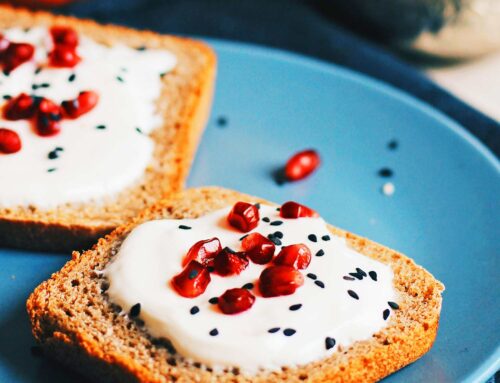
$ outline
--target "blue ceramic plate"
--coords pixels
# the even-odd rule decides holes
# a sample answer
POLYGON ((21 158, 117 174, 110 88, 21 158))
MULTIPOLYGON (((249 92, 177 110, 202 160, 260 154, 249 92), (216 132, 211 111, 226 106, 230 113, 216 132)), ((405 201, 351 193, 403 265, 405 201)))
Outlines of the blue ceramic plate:
MULTIPOLYGON (((347 70, 283 52, 229 43, 213 42, 219 56, 219 73, 216 98, 211 120, 204 135, 189 181, 190 186, 219 185, 240 190, 279 202, 290 199, 301 201, 320 211, 325 218, 336 225, 380 242, 407 254, 429 270, 446 285, 439 333, 433 349, 420 360, 388 378, 387 382, 482 382, 493 374, 499 366, 500 353, 499 270, 500 165, 489 152, 462 128, 430 107, 392 88, 347 70), (295 184, 278 185, 273 178, 274 173, 292 153, 308 147, 316 148, 323 156, 323 167, 309 179, 295 184), (394 183, 395 193, 389 197, 380 192, 385 181, 394 183), (386 166, 395 172, 391 179, 382 179, 377 172, 386 166), (397 141, 397 149, 389 150, 388 142, 397 141)), ((71 382, 78 378, 53 363, 32 355, 29 349, 33 344, 23 303, 34 287, 62 265, 68 256, 0 250, 0 382, 71 382)))

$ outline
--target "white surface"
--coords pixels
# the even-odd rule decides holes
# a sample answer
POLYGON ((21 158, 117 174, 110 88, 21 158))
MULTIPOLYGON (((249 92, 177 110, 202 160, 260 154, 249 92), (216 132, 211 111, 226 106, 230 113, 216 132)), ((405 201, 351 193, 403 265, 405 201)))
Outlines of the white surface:
POLYGON ((52 137, 42 137, 36 134, 31 121, 6 121, 0 115, 0 126, 14 130, 21 136, 22 148, 17 154, 0 155, 0 206, 33 205, 45 208, 68 202, 82 202, 115 194, 130 185, 142 175, 152 156, 153 142, 146 134, 162 121, 155 111, 155 103, 161 92, 160 74, 170 70, 175 66, 176 58, 166 51, 138 51, 119 44, 110 49, 81 36, 78 51, 83 60, 74 68, 44 68, 39 74, 35 74, 36 67, 45 65, 52 44, 49 32, 44 28, 34 28, 26 32, 20 29, 11 29, 3 32, 8 39, 17 42, 30 42, 36 46, 35 59, 20 66, 7 76, 0 72, 0 97, 6 94, 14 97, 22 92, 47 97, 57 103, 76 98, 81 90, 93 90, 99 94, 99 102, 93 110, 74 120, 61 120, 62 132, 52 137), (57 147, 64 148, 57 159, 50 160, 47 154, 57 147), (51 87, 32 90, 31 84, 49 83, 51 87), (77 74, 75 81, 69 83, 68 78, 73 73, 77 74), (99 125, 105 125, 106 129, 100 130, 95 128, 99 125), (117 76, 123 77, 124 82, 117 81, 117 76), (140 128, 144 134, 137 132, 136 127, 140 128), (51 168, 57 168, 52 172, 47 172, 51 168))
MULTIPOLYGON (((225 277, 212 273, 210 283, 203 294, 195 298, 183 298, 170 285, 171 278, 182 270, 182 259, 192 245, 200 240, 215 237, 219 238, 223 247, 227 246, 241 252, 240 238, 243 234, 227 225, 228 207, 196 220, 157 220, 140 225, 129 234, 116 257, 104 272, 110 282, 109 297, 127 312, 136 302, 141 304, 141 318, 154 336, 168 338, 180 354, 190 359, 218 368, 238 366, 243 372, 252 373, 260 369, 278 369, 282 366, 292 366, 327 357, 341 345, 346 346, 357 340, 368 339, 387 324, 381 313, 389 307, 387 301, 396 301, 392 284, 393 274, 390 267, 358 253, 348 247, 344 239, 332 236, 322 218, 281 219, 275 207, 261 206, 260 217, 269 217, 271 221, 280 220, 284 223, 276 227, 262 221, 255 230, 266 236, 280 230, 283 234, 283 245, 306 243, 313 255, 309 267, 302 271, 306 281, 293 295, 263 299, 258 293, 258 277, 266 265, 250 264, 240 275, 225 277), (218 297, 230 288, 240 287, 250 282, 255 284, 256 303, 249 310, 235 315, 225 315, 207 301, 212 297, 218 297), (376 282, 367 276, 361 280, 347 281, 342 277, 356 271, 357 266, 367 272, 374 270, 378 276, 376 282), (328 351, 325 346, 325 337, 334 337, 338 345, 328 351), (325 284, 325 288, 318 287, 306 273, 313 273, 325 284), (286 328, 297 330, 293 336, 285 336, 282 332, 286 328), (349 288, 360 296, 358 301, 347 294, 349 288), (307 235, 315 233, 318 238, 316 244, 310 241, 307 235), (291 311, 289 306, 303 303, 301 310, 291 311), (200 312, 191 316, 190 307, 199 306, 200 312), (220 335, 210 337, 209 332, 216 327, 220 335), (269 334, 268 329, 281 327, 279 332, 269 334), (321 248, 325 253, 321 258, 314 255, 321 248), (178 229, 179 224, 190 226, 191 230, 178 229), (327 234, 332 238, 327 241, 320 237, 327 234)), ((277 246, 276 255, 281 249, 277 246)))
POLYGON ((439 84, 464 101, 496 120, 500 122, 500 51, 498 53, 472 61, 448 67, 431 69, 427 70, 428 75, 439 84))

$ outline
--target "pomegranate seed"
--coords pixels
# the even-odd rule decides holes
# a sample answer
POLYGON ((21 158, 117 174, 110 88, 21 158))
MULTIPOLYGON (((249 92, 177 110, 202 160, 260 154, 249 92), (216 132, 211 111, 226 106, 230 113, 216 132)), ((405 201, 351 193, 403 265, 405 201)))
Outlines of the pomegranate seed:
POLYGON ((315 150, 305 150, 297 153, 289 159, 287 163, 285 168, 285 172, 286 178, 290 181, 294 181, 302 179, 310 175, 320 164, 320 158, 318 154, 315 150))
POLYGON ((18 152, 22 146, 21 139, 17 133, 9 129, 4 128, 0 128, 0 153, 6 154, 10 154, 18 152))
POLYGON ((292 201, 288 201, 281 206, 280 211, 280 216, 283 218, 290 218, 311 217, 319 217, 318 213, 311 209, 305 206, 292 201))
POLYGON ((76 99, 68 101, 64 101, 60 104, 64 110, 66 116, 70 118, 76 118, 88 112, 93 109, 96 105, 99 99, 99 97, 97 93, 93 91, 82 91, 76 99))
POLYGON ((225 276, 239 274, 248 266, 249 262, 244 253, 238 253, 226 247, 215 257, 214 264, 215 271, 220 275, 225 276))
POLYGON ((62 45, 73 48, 77 46, 79 41, 77 32, 73 28, 64 26, 54 26, 50 28, 51 37, 55 45, 62 45))
POLYGON ((294 293, 297 288, 303 285, 304 279, 301 273, 292 267, 288 266, 270 266, 261 273, 259 280, 259 287, 261 292, 264 297, 273 297, 283 295, 289 295, 294 293))
POLYGON ((11 42, 4 51, 2 59, 4 66, 4 71, 10 72, 22 64, 28 61, 33 57, 35 49, 33 45, 26 43, 13 43, 11 42))
POLYGON ((282 248, 280 252, 277 256, 274 263, 278 265, 283 265, 292 267, 296 269, 303 269, 307 268, 310 263, 311 259, 311 253, 308 247, 304 244, 293 244, 295 245, 286 246, 282 248))
POLYGON ((4 112, 4 117, 8 120, 14 120, 27 119, 31 118, 34 114, 35 110, 35 103, 32 97, 25 93, 21 93, 20 95, 10 100, 5 107, 4 112))
POLYGON ((201 264, 195 261, 191 261, 182 271, 182 272, 172 278, 172 285, 179 294, 184 297, 191 298, 201 295, 206 289, 211 280, 209 271, 201 264))
POLYGON ((190 248, 183 261, 182 266, 184 266, 190 262, 190 261, 194 260, 200 263, 205 267, 209 267, 213 266, 214 260, 217 254, 222 250, 220 242, 218 238, 210 238, 212 239, 202 240, 197 242, 190 248))
POLYGON ((242 247, 246 254, 254 263, 259 264, 265 264, 271 261, 275 251, 275 246, 273 242, 259 233, 251 233, 242 240, 242 247))
POLYGON ((62 118, 61 111, 60 107, 49 99, 44 98, 40 100, 38 105, 36 121, 36 128, 39 135, 44 136, 52 136, 59 133, 61 129, 60 121, 62 118))
POLYGON ((258 208, 254 205, 244 202, 237 202, 233 207, 231 211, 228 216, 228 221, 230 225, 242 232, 248 232, 257 227, 260 218, 258 208))
POLYGON ((252 307, 255 301, 255 296, 251 292, 246 289, 242 288, 233 288, 225 291, 225 293, 218 298, 218 305, 221 311, 225 314, 236 314, 247 310, 252 307))
POLYGON ((53 50, 49 54, 49 62, 50 66, 55 67, 74 67, 80 62, 80 58, 76 52, 75 48, 62 45, 56 45, 53 50))

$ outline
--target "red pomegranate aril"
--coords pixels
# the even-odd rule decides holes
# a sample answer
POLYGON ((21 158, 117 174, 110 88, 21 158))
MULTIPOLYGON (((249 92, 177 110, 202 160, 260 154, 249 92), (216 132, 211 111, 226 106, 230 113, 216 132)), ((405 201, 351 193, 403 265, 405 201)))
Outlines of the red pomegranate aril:
POLYGON ((265 297, 272 297, 284 295, 290 295, 294 293, 296 289, 303 285, 304 281, 304 278, 301 273, 292 267, 288 266, 270 266, 261 273, 259 280, 259 287, 261 294, 265 297))
POLYGON ((206 267, 213 267, 215 257, 222 250, 220 242, 218 238, 210 238, 212 239, 202 240, 197 242, 191 247, 186 255, 183 260, 182 266, 184 266, 190 262, 194 260, 200 263, 206 267))
POLYGON ((274 261, 275 265, 281 265, 288 266, 292 267, 296 269, 304 269, 308 267, 311 261, 311 253, 309 248, 304 244, 295 244, 283 247, 280 252, 276 257, 274 261))
POLYGON ((10 120, 14 120, 27 119, 31 118, 34 114, 35 110, 35 103, 32 97, 25 93, 22 93, 16 97, 9 100, 4 109, 4 115, 5 119, 10 120))
POLYGON ((70 47, 62 45, 56 45, 53 50, 49 54, 49 65, 53 67, 73 67, 77 65, 81 60, 76 51, 74 47, 70 47))
POLYGON ((242 247, 247 257, 253 262, 257 264, 264 264, 269 263, 272 259, 274 255, 275 250, 275 246, 273 242, 259 233, 251 233, 242 240, 242 247))
POLYGON ((0 153, 7 154, 12 154, 17 152, 21 150, 22 144, 19 135, 15 132, 9 129, 4 128, 0 128, 0 153))
POLYGON ((201 264, 195 261, 191 261, 182 271, 182 272, 172 278, 172 285, 177 292, 182 296, 188 298, 193 298, 202 294, 206 289, 211 280, 209 271, 201 264))
POLYGON ((54 26, 50 28, 51 37, 55 45, 63 45, 69 47, 75 48, 78 44, 79 40, 77 32, 73 28, 64 26, 54 26))
POLYGON ((242 232, 248 232, 257 227, 260 219, 259 214, 259 210, 255 205, 248 203, 239 201, 235 204, 232 209, 228 216, 228 221, 231 226, 237 229, 242 232))
POLYGON ((292 201, 288 201, 281 206, 280 211, 280 216, 283 218, 291 218, 312 217, 317 217, 319 216, 317 212, 313 210, 308 207, 292 201))
POLYGON ((3 66, 4 70, 8 73, 10 72, 22 64, 32 59, 35 50, 33 45, 26 43, 11 43, 7 47, 4 52, 2 56, 3 66))
POLYGON ((248 266, 249 262, 244 253, 234 251, 226 247, 215 257, 214 264, 214 269, 219 275, 226 276, 239 274, 248 266))
POLYGON ((70 118, 77 118, 93 109, 96 105, 98 103, 99 97, 97 93, 93 91, 82 91, 76 99, 68 101, 64 101, 60 104, 64 110, 66 116, 70 118))
POLYGON ((251 292, 246 289, 242 288, 235 288, 224 291, 226 292, 218 298, 218 305, 221 311, 225 314, 235 314, 240 313, 247 310, 252 307, 255 301, 255 296, 251 292))
POLYGON ((315 171, 320 164, 320 158, 318 154, 315 150, 304 150, 292 156, 287 162, 285 169, 285 173, 286 177, 289 181, 293 181, 300 180, 308 176, 315 171))
POLYGON ((59 133, 61 129, 61 125, 60 121, 62 118, 61 111, 60 107, 49 99, 44 98, 39 101, 37 110, 36 123, 36 129, 39 135, 44 136, 52 136, 59 133))

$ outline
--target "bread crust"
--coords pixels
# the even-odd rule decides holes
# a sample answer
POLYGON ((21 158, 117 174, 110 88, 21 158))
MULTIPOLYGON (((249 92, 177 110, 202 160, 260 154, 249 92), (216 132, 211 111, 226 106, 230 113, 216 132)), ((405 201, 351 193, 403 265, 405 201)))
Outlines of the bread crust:
POLYGON ((130 223, 122 226, 96 244, 93 249, 81 254, 74 251, 73 258, 61 270, 37 288, 27 301, 27 308, 35 337, 50 356, 76 369, 94 380, 115 382, 122 381, 155 382, 322 382, 372 382, 377 381, 419 358, 431 348, 437 333, 444 286, 429 273, 402 254, 364 238, 334 227, 329 227, 332 233, 345 238, 350 246, 365 255, 391 266, 394 273, 393 284, 397 294, 400 308, 391 315, 387 326, 370 339, 356 342, 347 348, 340 349, 327 358, 294 368, 286 368, 276 372, 263 372, 253 376, 246 376, 233 371, 218 373, 188 364, 180 355, 170 353, 168 346, 151 338, 141 326, 117 314, 101 289, 100 272, 117 252, 122 241, 135 226, 149 220, 165 218, 194 218, 242 200, 267 203, 261 199, 218 187, 206 187, 197 189, 189 189, 158 202, 130 223), (88 311, 84 316, 80 306, 88 311))
POLYGON ((101 43, 109 45, 119 42, 135 47, 144 46, 150 48, 165 49, 177 56, 178 65, 163 78, 162 94, 157 103, 158 110, 164 117, 164 124, 149 134, 155 143, 154 157, 140 180, 113 197, 87 203, 68 203, 49 210, 40 209, 30 206, 21 206, 9 208, 0 208, 0 246, 52 252, 88 248, 99 238, 136 215, 146 207, 169 193, 182 190, 210 111, 216 70, 216 57, 211 48, 201 42, 185 38, 160 35, 150 31, 139 31, 119 26, 101 25, 92 21, 63 16, 57 16, 44 12, 32 12, 0 4, 0 28, 19 27, 31 27, 39 25, 70 25, 78 31, 101 43))

